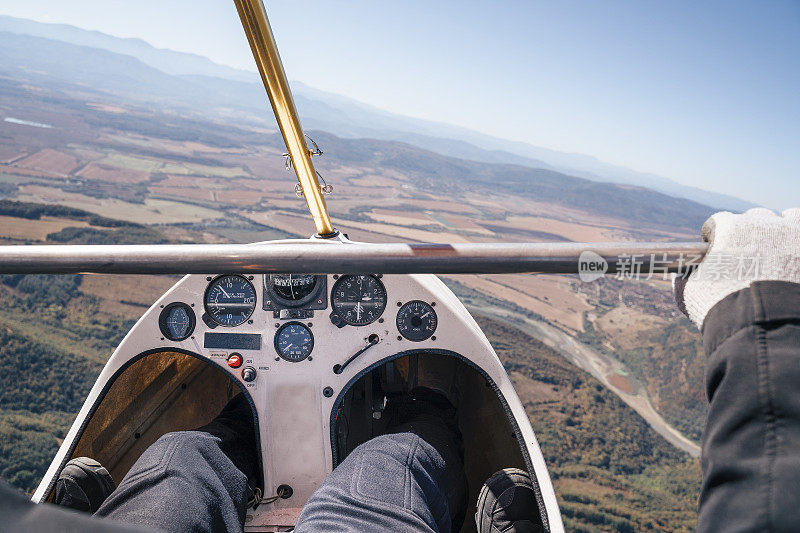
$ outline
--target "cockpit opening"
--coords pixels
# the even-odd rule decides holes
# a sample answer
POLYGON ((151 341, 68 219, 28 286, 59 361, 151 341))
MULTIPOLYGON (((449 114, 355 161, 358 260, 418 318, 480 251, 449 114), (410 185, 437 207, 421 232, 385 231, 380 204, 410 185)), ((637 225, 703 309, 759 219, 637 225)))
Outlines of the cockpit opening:
POLYGON ((230 375, 211 363, 193 354, 170 350, 145 352, 122 368, 112 377, 87 418, 75 447, 64 461, 78 457, 91 457, 105 466, 115 481, 121 480, 144 451, 161 436, 169 432, 195 429, 208 423, 219 413, 229 400, 241 392, 249 395, 230 375))
MULTIPOLYGON (((468 487, 468 502, 467 517, 474 516, 478 493, 486 480, 500 469, 511 467, 533 472, 525 455, 525 448, 520 441, 520 433, 503 398, 490 378, 482 371, 459 354, 445 350, 413 350, 399 353, 378 362, 356 375, 339 394, 331 416, 331 436, 333 464, 338 466, 358 445, 386 432, 392 416, 387 407, 392 399, 400 397, 421 384, 418 370, 425 357, 450 357, 455 361, 450 394, 457 404, 457 423, 463 439, 464 466, 468 487)), ((464 521, 462 531, 475 531, 475 523, 471 518, 464 521)))

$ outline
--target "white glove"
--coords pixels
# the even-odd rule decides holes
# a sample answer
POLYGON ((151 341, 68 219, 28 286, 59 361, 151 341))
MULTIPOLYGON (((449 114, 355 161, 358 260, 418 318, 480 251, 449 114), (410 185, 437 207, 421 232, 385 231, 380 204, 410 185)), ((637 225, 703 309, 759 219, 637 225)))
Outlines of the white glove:
POLYGON ((702 262, 689 277, 673 277, 674 295, 679 308, 701 329, 708 311, 725 297, 749 286, 752 282, 770 280, 800 283, 800 208, 788 209, 779 216, 766 208, 755 208, 739 215, 728 212, 717 212, 705 222, 701 231, 702 240, 711 244, 702 262))

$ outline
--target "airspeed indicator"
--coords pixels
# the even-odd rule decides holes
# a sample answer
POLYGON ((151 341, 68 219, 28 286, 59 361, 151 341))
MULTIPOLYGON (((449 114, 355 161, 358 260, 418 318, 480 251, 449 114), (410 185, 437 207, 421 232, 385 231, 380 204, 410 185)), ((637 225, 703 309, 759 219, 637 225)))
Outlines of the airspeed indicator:
POLYGON ((287 361, 294 362, 299 362, 305 360, 310 356, 314 346, 314 339, 310 330, 304 324, 297 322, 290 322, 285 324, 277 331, 274 342, 276 351, 281 358, 287 361))

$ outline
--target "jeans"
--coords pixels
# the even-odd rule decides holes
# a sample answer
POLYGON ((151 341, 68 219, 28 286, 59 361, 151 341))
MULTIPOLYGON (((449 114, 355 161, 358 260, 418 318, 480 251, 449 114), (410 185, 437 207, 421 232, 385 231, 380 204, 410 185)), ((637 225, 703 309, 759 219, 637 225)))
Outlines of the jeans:
POLYGON ((157 530, 174 531, 242 531, 248 494, 248 479, 222 451, 220 438, 203 431, 185 431, 165 434, 144 452, 118 486, 97 511, 94 516, 107 517, 120 522, 143 525, 157 530))
POLYGON ((375 531, 403 531, 446 532, 459 530, 466 512, 467 494, 461 439, 455 420, 455 408, 441 396, 427 389, 416 389, 408 396, 389 404, 389 433, 372 439, 360 445, 332 472, 305 505, 295 529, 297 533, 324 531, 354 532, 375 531))
MULTIPOLYGON (((442 396, 428 389, 420 388, 388 404, 389 432, 359 445, 326 479, 305 505, 296 528, 297 532, 326 531, 425 531, 448 532, 460 528, 466 509, 466 483, 463 471, 463 454, 453 406, 442 396)), ((237 428, 239 433, 220 430, 230 428, 231 415, 220 425, 218 420, 197 431, 185 431, 166 434, 148 448, 95 515, 166 531, 242 531, 248 495, 248 469, 252 472, 254 459, 234 444, 256 447, 245 427, 237 428)))

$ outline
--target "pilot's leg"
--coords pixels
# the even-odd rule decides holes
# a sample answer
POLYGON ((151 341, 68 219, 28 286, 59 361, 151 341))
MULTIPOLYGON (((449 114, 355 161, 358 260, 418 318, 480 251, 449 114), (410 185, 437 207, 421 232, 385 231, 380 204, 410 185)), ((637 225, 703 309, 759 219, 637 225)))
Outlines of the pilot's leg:
POLYGON ((407 395, 391 401, 387 407, 391 422, 386 434, 372 439, 357 447, 327 478, 305 505, 295 530, 299 533, 314 531, 431 531, 446 532, 459 529, 466 511, 466 479, 464 475, 461 435, 456 423, 456 410, 444 395, 431 389, 420 386, 407 395))
POLYGON ((229 403, 216 419, 206 426, 193 431, 172 432, 164 435, 144 452, 115 490, 96 512, 96 516, 110 517, 118 521, 171 531, 242 531, 247 503, 257 478, 258 459, 253 422, 249 404, 244 395, 240 394, 229 403))

